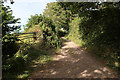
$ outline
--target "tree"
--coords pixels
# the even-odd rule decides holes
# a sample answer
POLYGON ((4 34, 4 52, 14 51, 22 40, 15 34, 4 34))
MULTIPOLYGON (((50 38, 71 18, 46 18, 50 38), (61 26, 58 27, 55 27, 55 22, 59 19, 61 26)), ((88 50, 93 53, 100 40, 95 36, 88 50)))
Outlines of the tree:
POLYGON ((62 28, 67 31, 69 30, 69 25, 68 24, 70 21, 70 17, 71 13, 70 10, 63 8, 57 3, 59 2, 55 2, 53 3, 48 3, 46 9, 45 8, 44 14, 45 16, 50 18, 51 20, 52 18, 53 23, 55 26, 55 28, 58 34, 60 33, 60 31, 62 28))
POLYGON ((14 34, 14 31, 18 30, 20 27, 21 26, 17 26, 14 24, 19 23, 21 22, 17 22, 21 19, 20 18, 16 19, 14 18, 16 17, 12 16, 12 11, 10 7, 8 6, 4 6, 3 2, 2 5, 1 8, 2 6, 1 14, 0 15, 2 15, 2 23, 0 24, 2 27, 2 48, 3 52, 2 50, 3 54, 4 55, 8 55, 12 56, 14 54, 16 54, 14 53, 18 50, 15 50, 15 42, 17 39, 17 37, 9 33, 13 32, 14 34))
POLYGON ((92 50, 89 50, 89 51, 107 59, 108 59, 108 63, 107 64, 112 67, 120 70, 120 36, 119 38, 120 28, 120 2, 103 3, 99 2, 88 3, 80 2, 82 3, 75 2, 77 3, 59 3, 61 6, 71 10, 73 16, 74 14, 78 15, 77 17, 72 20, 72 22, 70 22, 70 31, 69 36, 73 38, 71 39, 78 39, 78 42, 83 41, 84 45, 81 45, 85 47, 92 50), (76 27, 76 31, 74 28, 72 27, 76 27), (119 65, 114 64, 116 63, 119 64, 119 65), (77 23, 77 25, 74 24, 77 23))
POLYGON ((55 25, 53 23, 52 19, 46 16, 39 14, 41 15, 36 14, 34 15, 32 15, 29 19, 28 23, 26 24, 27 28, 24 30, 28 31, 30 29, 35 28, 33 27, 39 26, 39 28, 38 27, 36 28, 40 29, 41 33, 42 31, 43 40, 43 44, 48 46, 51 47, 57 48, 60 47, 61 42, 60 44, 60 38, 56 30, 55 29, 55 25))
POLYGON ((21 19, 20 18, 16 19, 13 19, 16 17, 12 16, 12 11, 9 6, 6 6, 6 8, 3 4, 2 6, 2 13, 1 11, 2 15, 2 24, 1 22, 2 28, 2 37, 6 35, 6 34, 16 30, 20 28, 20 26, 11 25, 13 26, 9 25, 11 24, 15 24, 20 22, 17 21, 21 19))
POLYGON ((38 25, 42 20, 42 15, 40 14, 41 15, 36 14, 35 15, 31 15, 29 19, 28 18, 28 23, 26 24, 27 28, 30 28, 34 25, 38 25))

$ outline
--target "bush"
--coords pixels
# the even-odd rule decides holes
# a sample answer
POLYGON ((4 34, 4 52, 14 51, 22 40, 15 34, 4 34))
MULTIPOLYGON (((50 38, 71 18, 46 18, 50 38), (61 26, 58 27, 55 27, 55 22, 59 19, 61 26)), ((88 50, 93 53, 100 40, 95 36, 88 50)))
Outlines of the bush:
MULTIPOLYGON (((109 7, 95 11, 93 10, 87 12, 89 12, 89 16, 79 17, 74 18, 70 24, 70 28, 69 35, 67 37, 72 40, 81 45, 88 48, 90 52, 102 57, 106 59, 108 63, 107 64, 112 67, 118 69, 120 68, 120 39, 119 35, 120 29, 120 22, 119 24, 120 19, 117 18, 120 17, 120 9, 119 11, 118 7, 109 7)), ((113 6, 112 4, 111 6, 113 6)))
POLYGON ((4 37, 2 43, 3 44, 2 47, 2 55, 6 58, 14 57, 12 56, 18 51, 19 47, 19 45, 15 42, 17 41, 17 37, 13 36, 6 36, 8 37, 4 37))

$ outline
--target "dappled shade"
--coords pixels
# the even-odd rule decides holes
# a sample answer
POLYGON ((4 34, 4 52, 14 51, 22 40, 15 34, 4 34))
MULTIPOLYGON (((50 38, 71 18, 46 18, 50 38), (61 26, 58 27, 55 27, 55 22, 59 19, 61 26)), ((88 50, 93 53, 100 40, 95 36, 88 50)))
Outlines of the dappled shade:
POLYGON ((118 78, 118 77, 117 73, 116 73, 108 68, 109 67, 105 67, 105 65, 98 60, 90 54, 86 52, 86 51, 82 49, 77 45, 74 43, 70 41, 63 43, 67 45, 62 46, 61 53, 53 56, 53 61, 46 65, 47 66, 37 67, 36 71, 33 72, 31 78, 118 78))

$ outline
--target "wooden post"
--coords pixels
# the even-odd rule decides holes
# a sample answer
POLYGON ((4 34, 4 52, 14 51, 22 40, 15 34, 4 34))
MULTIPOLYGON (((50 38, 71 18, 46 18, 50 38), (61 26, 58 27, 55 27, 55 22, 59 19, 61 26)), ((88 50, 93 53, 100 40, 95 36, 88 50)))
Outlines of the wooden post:
POLYGON ((33 38, 35 42, 37 39, 37 37, 36 32, 33 32, 33 38))

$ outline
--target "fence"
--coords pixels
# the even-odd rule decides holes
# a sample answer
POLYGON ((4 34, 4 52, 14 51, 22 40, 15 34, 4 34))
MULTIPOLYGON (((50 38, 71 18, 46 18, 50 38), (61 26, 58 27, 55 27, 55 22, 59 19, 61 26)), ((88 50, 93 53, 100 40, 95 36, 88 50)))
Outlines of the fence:
MULTIPOLYGON (((40 41, 41 38, 42 40, 42 33, 38 32, 33 32, 29 33, 18 33, 14 36, 18 37, 19 41, 23 43, 24 43, 25 46, 27 46, 31 44, 35 44, 37 42, 35 41, 40 41), (27 42, 26 43, 26 41, 27 41, 27 42)), ((19 49, 19 50, 21 54, 22 49, 22 45, 19 49)))
POLYGON ((16 35, 20 41, 24 42, 28 41, 29 42, 34 42, 38 40, 42 37, 41 34, 42 33, 36 32, 33 32, 29 33, 20 33, 16 34, 16 35))

